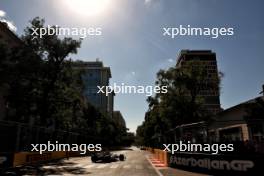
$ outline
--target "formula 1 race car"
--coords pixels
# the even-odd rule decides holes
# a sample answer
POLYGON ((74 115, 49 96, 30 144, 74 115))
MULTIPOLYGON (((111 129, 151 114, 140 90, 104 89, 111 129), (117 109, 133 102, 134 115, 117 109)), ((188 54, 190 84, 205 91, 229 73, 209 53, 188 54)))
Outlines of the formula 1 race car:
POLYGON ((91 156, 91 161, 95 163, 99 161, 100 162, 112 162, 120 160, 118 161, 124 161, 126 158, 124 154, 119 154, 121 155, 110 153, 112 152, 105 151, 103 152, 93 153, 91 156))

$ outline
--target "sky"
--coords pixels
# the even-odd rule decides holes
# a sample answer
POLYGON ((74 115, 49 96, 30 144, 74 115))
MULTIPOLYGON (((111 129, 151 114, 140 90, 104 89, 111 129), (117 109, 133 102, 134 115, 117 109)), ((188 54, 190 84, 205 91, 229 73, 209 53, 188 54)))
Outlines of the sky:
MULTIPOLYGON (((46 25, 58 25, 62 27, 100 27, 102 31, 102 36, 90 36, 83 39, 81 47, 76 55, 71 55, 70 58, 93 62, 98 57, 107 66, 111 68, 112 76, 110 82, 119 84, 124 83, 128 85, 154 85, 157 72, 161 69, 165 69, 175 65, 177 56, 181 49, 209 49, 216 53, 219 70, 225 74, 221 84, 221 107, 227 108, 258 96, 264 81, 264 60, 263 56, 264 46, 264 21, 263 0, 180 0, 88 0, 84 5, 82 0, 0 0, 0 20, 8 22, 10 27, 17 35, 21 36, 25 27, 29 25, 29 21, 38 16, 46 20, 46 25), (206 27, 210 28, 219 27, 234 28, 234 36, 222 36, 215 39, 205 36, 178 36, 173 39, 163 35, 163 27, 179 27, 179 25, 190 25, 194 27, 206 27)), ((131 131, 135 131, 137 126, 141 124, 148 107, 145 94, 116 94, 114 108, 121 111, 126 121, 127 126, 131 131)))

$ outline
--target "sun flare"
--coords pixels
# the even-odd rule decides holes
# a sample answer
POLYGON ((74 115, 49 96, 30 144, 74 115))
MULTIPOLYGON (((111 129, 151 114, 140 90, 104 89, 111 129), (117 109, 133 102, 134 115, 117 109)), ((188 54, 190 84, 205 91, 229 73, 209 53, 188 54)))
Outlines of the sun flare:
POLYGON ((110 4, 110 1, 112 0, 66 0, 66 2, 70 9, 79 14, 85 16, 94 16, 102 14, 105 10, 106 11, 110 4))

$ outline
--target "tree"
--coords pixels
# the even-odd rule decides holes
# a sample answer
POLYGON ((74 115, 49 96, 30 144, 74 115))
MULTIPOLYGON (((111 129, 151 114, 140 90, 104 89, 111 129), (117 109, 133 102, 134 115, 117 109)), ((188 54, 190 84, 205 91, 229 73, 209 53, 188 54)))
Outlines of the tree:
POLYGON ((148 111, 145 116, 145 119, 142 125, 138 127, 137 133, 137 137, 141 141, 143 140, 145 145, 153 146, 158 146, 163 143, 170 139, 166 136, 168 136, 168 131, 178 125, 195 122, 203 120, 209 120, 210 114, 203 106, 203 99, 199 96, 200 92, 206 84, 207 88, 215 90, 218 90, 220 85, 221 75, 216 75, 215 79, 211 79, 210 81, 205 81, 207 78, 207 72, 204 66, 194 61, 189 61, 184 67, 180 68, 172 67, 167 70, 160 70, 157 75, 156 85, 160 86, 167 86, 168 92, 165 94, 161 93, 157 94, 153 97, 148 97, 147 102, 149 103, 149 107, 148 111))
POLYGON ((25 33, 22 37, 23 42, 33 50, 33 53, 37 55, 43 61, 42 77, 41 84, 42 90, 39 92, 40 94, 39 110, 41 110, 40 115, 41 122, 45 122, 45 118, 54 118, 57 126, 58 124, 59 117, 67 117, 66 113, 71 114, 73 113, 67 111, 67 106, 71 105, 77 102, 76 98, 70 100, 69 94, 72 91, 71 95, 74 96, 73 91, 68 88, 74 88, 69 85, 70 81, 67 81, 67 79, 71 80, 71 74, 68 78, 68 73, 71 68, 67 62, 65 62, 69 54, 74 54, 80 46, 80 41, 75 40, 68 38, 61 39, 56 35, 50 35, 46 34, 41 37, 32 35, 33 29, 40 29, 45 28, 48 30, 44 25, 45 21, 37 17, 32 20, 30 26, 25 29, 25 33), (60 115, 60 112, 63 111, 64 115, 60 115), (64 95, 68 93, 67 97, 64 95), (67 102, 68 104, 63 103, 67 102))
MULTIPOLYGON (((32 35, 34 30, 46 29, 44 19, 37 18, 33 19, 25 30, 24 34, 21 38, 24 44, 16 48, 10 48, 6 45, 0 43, 0 88, 5 87, 6 93, 4 97, 8 108, 8 114, 6 120, 26 123, 31 125, 44 127, 55 133, 59 130, 63 130, 68 132, 75 132, 79 134, 78 141, 101 143, 107 145, 121 145, 125 140, 129 140, 131 136, 127 136, 127 130, 115 124, 113 120, 107 117, 89 103, 83 95, 84 84, 83 86, 82 72, 74 68, 74 63, 69 57, 70 54, 75 54, 80 46, 81 41, 70 38, 60 38, 56 35, 44 35, 40 38, 39 36, 32 35)), ((58 139, 58 135, 54 135, 53 140, 58 139)))

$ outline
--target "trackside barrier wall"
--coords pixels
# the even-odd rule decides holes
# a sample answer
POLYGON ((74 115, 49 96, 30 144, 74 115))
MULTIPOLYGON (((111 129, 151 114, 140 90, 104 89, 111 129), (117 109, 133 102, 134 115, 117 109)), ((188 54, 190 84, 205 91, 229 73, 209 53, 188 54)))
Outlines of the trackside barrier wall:
POLYGON ((165 165, 163 166, 168 166, 169 161, 168 160, 168 153, 165 151, 159 149, 147 148, 146 149, 146 150, 152 153, 154 157, 160 161, 165 165))
POLYGON ((47 161, 59 159, 67 157, 67 156, 66 152, 60 151, 56 151, 54 152, 45 152, 42 154, 36 153, 38 152, 22 152, 16 153, 14 154, 13 167, 19 166, 22 165, 34 164, 37 163, 47 161))
POLYGON ((264 155, 260 154, 253 154, 249 155, 245 154, 217 154, 195 153, 179 153, 179 152, 172 154, 159 149, 147 148, 145 149, 152 153, 155 158, 161 160, 165 165, 173 168, 177 168, 189 171, 209 174, 213 175, 230 176, 228 175, 237 176, 258 176, 263 175, 264 155))
POLYGON ((258 155, 250 154, 252 155, 242 154, 216 154, 194 153, 175 153, 173 154, 169 153, 169 167, 179 168, 185 170, 204 173, 211 175, 217 175, 226 176, 230 175, 235 176, 258 176, 263 175, 264 155, 258 155))
POLYGON ((39 163, 54 160, 70 157, 82 155, 78 152, 74 152, 60 151, 55 151, 53 152, 44 152, 41 154, 37 152, 27 152, 7 153, 0 153, 0 169, 8 168, 13 167, 24 165, 36 164, 39 163))

